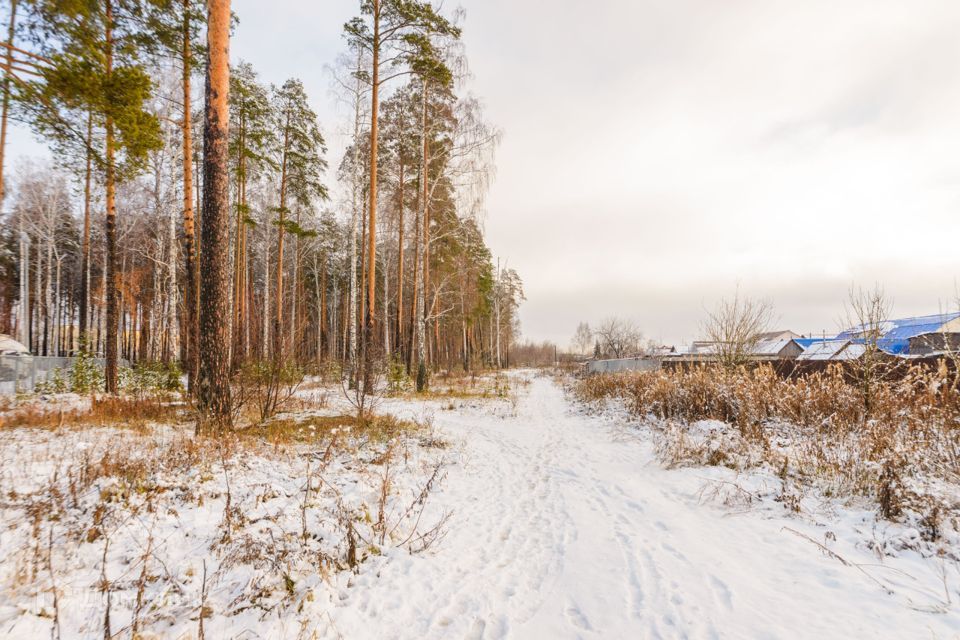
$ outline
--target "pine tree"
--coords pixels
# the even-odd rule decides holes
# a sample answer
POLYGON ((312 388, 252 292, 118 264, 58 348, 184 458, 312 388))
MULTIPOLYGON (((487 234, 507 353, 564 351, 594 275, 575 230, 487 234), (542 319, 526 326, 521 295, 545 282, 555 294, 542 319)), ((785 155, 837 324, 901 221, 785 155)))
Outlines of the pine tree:
POLYGON ((371 67, 368 79, 371 89, 368 210, 367 226, 368 230, 366 257, 368 263, 367 276, 367 297, 361 348, 365 379, 369 377, 372 364, 376 292, 376 239, 378 196, 378 140, 379 92, 382 85, 399 76, 442 66, 432 47, 429 35, 436 34, 459 37, 459 29, 437 13, 430 3, 413 0, 361 0, 361 17, 354 18, 345 25, 345 32, 351 44, 370 53, 371 67), (395 70, 381 76, 381 61, 388 62, 395 70))
POLYGON ((102 171, 106 195, 106 391, 117 392, 118 338, 119 310, 117 290, 118 282, 116 199, 117 182, 141 171, 149 151, 161 145, 158 119, 144 108, 151 95, 152 84, 142 62, 146 54, 158 44, 156 32, 150 30, 151 16, 164 9, 162 0, 47 0, 36 3, 35 28, 50 51, 43 52, 50 65, 42 69, 42 79, 23 93, 22 100, 30 106, 33 125, 61 147, 86 149, 102 171), (104 122, 105 136, 103 151, 87 148, 87 127, 77 126, 77 122, 87 122, 86 112, 104 122))
POLYGON ((231 92, 231 134, 230 151, 236 183, 235 188, 235 203, 236 217, 233 284, 232 341, 232 368, 236 368, 249 354, 246 326, 249 322, 248 303, 248 229, 255 226, 247 196, 248 183, 252 172, 274 171, 276 167, 271 155, 275 151, 276 137, 271 125, 273 116, 267 88, 258 82, 256 74, 251 65, 241 62, 233 71, 230 78, 231 92))
POLYGON ((383 122, 382 136, 385 155, 384 168, 393 183, 392 207, 395 212, 397 225, 397 268, 396 277, 397 285, 393 341, 397 354, 408 360, 409 354, 403 320, 404 311, 405 257, 405 234, 407 222, 405 214, 416 189, 411 187, 418 163, 419 153, 418 137, 419 121, 415 87, 412 83, 398 89, 391 98, 383 103, 381 110, 383 122))
POLYGON ((200 361, 198 399, 202 415, 217 431, 229 428, 231 421, 231 402, 229 350, 230 286, 229 253, 230 223, 229 196, 229 48, 230 0, 208 0, 207 58, 204 127, 204 146, 203 215, 201 224, 199 350, 200 361))
POLYGON ((7 129, 11 98, 11 85, 12 69, 14 61, 13 55, 14 37, 16 32, 18 0, 11 0, 8 33, 6 44, 6 48, 3 52, 5 66, 2 88, 2 113, 0 113, 0 206, 2 206, 5 196, 4 172, 7 129))
POLYGON ((299 80, 289 79, 275 93, 275 116, 280 142, 278 163, 280 168, 279 205, 276 209, 278 216, 275 222, 278 230, 275 283, 274 348, 274 358, 281 359, 284 355, 283 332, 284 287, 284 237, 289 233, 299 237, 310 233, 296 221, 290 219, 291 210, 289 205, 293 204, 300 209, 308 210, 318 200, 327 198, 327 189, 318 179, 327 166, 323 156, 326 150, 325 142, 319 128, 316 115, 309 106, 302 84, 299 80))
MULTIPOLYGON (((193 390, 199 371, 199 359, 197 353, 199 338, 199 295, 195 231, 193 168, 192 112, 192 97, 191 80, 194 66, 193 41, 196 37, 196 27, 200 23, 202 14, 194 0, 181 0, 179 40, 181 65, 181 90, 182 99, 181 142, 183 177, 183 244, 185 289, 184 294, 184 353, 188 375, 188 389, 193 390)), ((171 37, 170 42, 176 41, 171 37)))

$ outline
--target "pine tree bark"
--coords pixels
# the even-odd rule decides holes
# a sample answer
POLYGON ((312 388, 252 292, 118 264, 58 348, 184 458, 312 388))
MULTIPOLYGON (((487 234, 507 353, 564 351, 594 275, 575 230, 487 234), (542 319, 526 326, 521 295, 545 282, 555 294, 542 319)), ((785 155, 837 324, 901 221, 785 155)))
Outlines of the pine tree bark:
MULTIPOLYGON (((117 293, 118 289, 116 231, 116 179, 114 125, 112 117, 107 116, 105 124, 106 132, 105 170, 106 230, 106 302, 105 389, 107 393, 115 394, 118 390, 118 330, 119 314, 117 293)), ((105 75, 109 79, 112 74, 113 58, 113 21, 112 0, 106 1, 105 59, 105 75)))
MULTIPOLYGON (((421 200, 420 191, 416 192, 414 231, 414 247, 412 293, 408 321, 408 337, 406 359, 406 366, 408 375, 412 372, 414 361, 414 354, 416 346, 418 309, 421 275, 421 208, 420 204, 421 200)), ((419 179, 423 181, 423 163, 421 162, 419 179)))
POLYGON ((358 354, 357 327, 358 286, 357 275, 358 245, 358 229, 360 212, 360 155, 359 150, 361 107, 361 79, 362 52, 358 49, 356 65, 354 100, 353 153, 351 191, 352 202, 350 228, 350 249, 348 307, 344 316, 345 344, 345 357, 347 361, 351 383, 354 382, 358 366, 357 358, 358 354))
POLYGON ((284 128, 283 152, 281 166, 280 198, 278 210, 279 216, 276 267, 275 301, 273 358, 278 361, 283 357, 283 275, 284 245, 285 236, 287 171, 289 136, 289 113, 284 128))
POLYGON ((380 20, 381 4, 380 0, 372 0, 373 20, 372 45, 371 49, 372 57, 370 132, 370 177, 368 198, 369 210, 368 218, 367 257, 367 300, 365 312, 364 333, 362 344, 364 376, 365 385, 369 386, 373 355, 373 342, 375 334, 376 264, 376 232, 378 193, 378 118, 379 104, 380 20))
MULTIPOLYGON (((301 240, 298 232, 294 238, 293 270, 292 277, 292 282, 290 286, 291 296, 291 302, 290 325, 289 335, 295 346, 291 353, 291 357, 298 358, 302 355, 300 351, 302 347, 300 331, 300 284, 301 274, 300 270, 301 250, 301 240)), ((299 232, 301 221, 301 216, 299 207, 297 208, 296 223, 299 232)))
POLYGON ((236 226, 236 236, 234 258, 234 284, 232 326, 232 370, 236 370, 243 357, 242 353, 244 324, 245 279, 246 267, 245 255, 246 235, 246 200, 245 196, 246 180, 245 127, 244 118, 242 112, 239 121, 238 144, 236 226))
POLYGON ((325 252, 322 257, 321 290, 320 312, 319 319, 320 324, 319 329, 321 337, 321 347, 322 351, 321 355, 325 358, 329 350, 328 346, 329 342, 327 304, 327 257, 325 252))
POLYGON ((229 45, 230 0, 208 0, 208 53, 205 93, 203 209, 201 228, 200 282, 199 405, 204 417, 219 431, 231 427, 231 399, 229 363, 230 280, 229 255, 230 230, 228 150, 229 118, 229 45))
POLYGON ((191 76, 192 56, 190 38, 190 0, 183 0, 182 69, 182 95, 184 112, 182 123, 183 183, 184 268, 184 331, 183 342, 186 370, 188 377, 188 389, 193 392, 197 379, 199 362, 197 351, 199 332, 197 271, 196 266, 194 206, 192 118, 191 109, 191 76))
POLYGON ((86 137, 87 151, 84 192, 84 214, 82 246, 79 315, 79 331, 82 349, 87 349, 87 335, 89 294, 90 260, 91 193, 92 171, 92 155, 91 151, 92 141, 93 115, 91 111, 88 116, 87 139, 86 137))

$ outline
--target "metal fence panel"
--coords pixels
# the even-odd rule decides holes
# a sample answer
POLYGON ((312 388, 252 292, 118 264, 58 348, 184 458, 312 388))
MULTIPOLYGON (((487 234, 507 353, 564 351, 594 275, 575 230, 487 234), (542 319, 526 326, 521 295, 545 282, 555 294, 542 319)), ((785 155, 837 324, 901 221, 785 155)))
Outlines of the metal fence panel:
POLYGON ((628 358, 624 359, 593 360, 586 363, 586 372, 590 374, 597 373, 608 373, 624 371, 655 371, 661 369, 661 360, 654 358, 628 358))
MULTIPOLYGON (((68 377, 71 369, 78 358, 62 357, 27 356, 0 356, 0 394, 12 395, 21 392, 33 392, 37 385, 47 379, 54 371, 59 370, 64 377, 68 377)), ((105 359, 93 359, 94 363, 102 369, 105 365, 105 359)))

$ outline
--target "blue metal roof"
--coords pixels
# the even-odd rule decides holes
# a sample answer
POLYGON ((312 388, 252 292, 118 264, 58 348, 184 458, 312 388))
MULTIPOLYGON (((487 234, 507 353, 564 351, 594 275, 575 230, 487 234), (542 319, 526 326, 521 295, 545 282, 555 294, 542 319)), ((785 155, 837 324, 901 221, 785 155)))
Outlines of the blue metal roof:
MULTIPOLYGON (((960 312, 947 313, 892 320, 885 322, 884 332, 877 342, 879 347, 888 353, 896 355, 906 353, 909 347, 909 339, 920 335, 939 331, 943 325, 960 317, 960 312)), ((862 328, 852 328, 838 334, 837 339, 850 339, 856 342, 863 343, 862 328)))

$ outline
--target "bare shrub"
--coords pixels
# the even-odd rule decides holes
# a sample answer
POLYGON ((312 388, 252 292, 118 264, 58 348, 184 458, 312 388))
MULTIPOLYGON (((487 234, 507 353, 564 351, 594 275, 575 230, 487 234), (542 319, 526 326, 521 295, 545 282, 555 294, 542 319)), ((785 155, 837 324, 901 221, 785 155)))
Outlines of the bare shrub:
POLYGON ((768 331, 773 317, 773 306, 767 301, 741 296, 738 288, 732 299, 724 299, 719 302, 713 311, 709 312, 703 327, 703 332, 707 339, 715 345, 715 356, 719 363, 727 368, 734 368, 747 363, 750 354, 758 344, 763 333, 768 331))
POLYGON ((643 335, 634 321, 622 318, 611 317, 604 320, 594 333, 600 345, 602 355, 609 358, 623 358, 640 352, 643 335))
POLYGON ((374 411, 382 400, 387 390, 385 380, 387 373, 387 364, 381 359, 377 358, 370 354, 362 375, 356 377, 348 376, 341 378, 341 388, 345 397, 355 410, 358 420, 362 420, 374 411))
POLYGON ((260 423, 265 422, 284 409, 293 398, 304 379, 304 370, 295 362, 276 358, 268 361, 253 361, 244 363, 236 377, 234 408, 237 412, 246 406, 253 407, 260 423))
POLYGON ((863 347, 863 354, 858 358, 850 361, 850 369, 860 391, 864 407, 864 419, 868 419, 873 409, 875 390, 889 371, 888 359, 881 348, 880 340, 887 330, 887 326, 892 310, 892 304, 878 284, 872 290, 850 288, 846 310, 845 324, 863 347))

